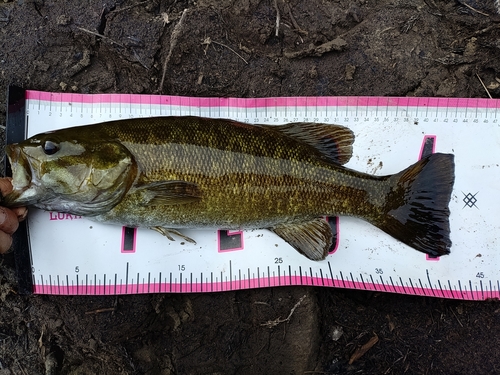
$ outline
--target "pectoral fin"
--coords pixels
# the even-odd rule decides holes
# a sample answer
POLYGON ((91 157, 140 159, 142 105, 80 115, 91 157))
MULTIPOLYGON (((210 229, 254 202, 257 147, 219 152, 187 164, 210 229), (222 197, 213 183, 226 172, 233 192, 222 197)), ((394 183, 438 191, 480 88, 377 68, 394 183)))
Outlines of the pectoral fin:
POLYGON ((269 229, 283 239, 298 251, 310 259, 316 261, 325 259, 332 244, 333 236, 330 226, 325 220, 319 218, 305 223, 280 225, 269 229))
POLYGON ((192 203, 201 199, 201 193, 197 184, 184 181, 159 181, 140 186, 137 191, 137 194, 139 194, 144 205, 171 205, 192 203))
POLYGON ((178 231, 174 229, 170 228, 166 228, 157 226, 149 228, 158 232, 166 237, 171 241, 175 241, 175 240, 172 235, 175 235, 183 239, 188 242, 195 244, 196 244, 196 241, 184 235, 178 231))

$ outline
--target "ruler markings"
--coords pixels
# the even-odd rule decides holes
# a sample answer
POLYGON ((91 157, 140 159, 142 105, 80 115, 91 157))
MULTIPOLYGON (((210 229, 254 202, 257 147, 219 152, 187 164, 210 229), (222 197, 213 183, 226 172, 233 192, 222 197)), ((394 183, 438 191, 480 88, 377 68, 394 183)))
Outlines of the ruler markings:
POLYGON ((458 284, 461 295, 461 298, 464 299, 465 299, 464 296, 465 295, 462 289, 461 283, 459 279, 458 282, 458 284))
POLYGON ((355 282, 352 272, 350 272, 350 277, 352 282, 352 286, 357 289, 356 285, 359 285, 357 284, 359 283, 355 282))
POLYGON ((456 298, 454 291, 454 289, 452 288, 450 280, 448 280, 448 285, 451 292, 452 293, 452 297, 455 298, 456 298))
MULTIPOLYGON (((266 100, 240 100, 232 102, 227 99, 221 100, 181 99, 174 97, 162 97, 159 103, 152 95, 144 99, 139 100, 139 112, 134 115, 146 116, 152 113, 167 114, 164 109, 169 107, 170 113, 185 114, 201 113, 202 105, 210 114, 238 117, 243 114, 248 120, 248 108, 255 107, 255 122, 263 121, 280 122, 279 116, 283 114, 288 115, 290 108, 294 110, 296 121, 321 121, 335 109, 336 120, 352 121, 351 116, 357 116, 363 111, 366 115, 368 122, 373 122, 373 116, 379 116, 379 107, 383 110, 387 121, 400 121, 410 124, 410 118, 417 118, 421 114, 426 117, 422 121, 429 117, 439 118, 446 127, 448 117, 461 123, 460 118, 479 124, 484 120, 497 118, 498 101, 467 100, 460 101, 441 98, 437 99, 416 98, 309 98, 301 99, 293 98, 266 100), (240 106, 241 110, 229 110, 240 106), (230 103, 236 103, 234 108, 230 103), (274 119, 268 117, 272 114, 274 119)), ((352 279, 347 281, 341 271, 340 277, 334 277, 330 262, 328 261, 329 283, 325 280, 320 263, 309 268, 309 272, 303 272, 300 265, 298 276, 296 263, 288 266, 288 275, 278 266, 271 276, 269 264, 266 282, 261 285, 261 278, 266 277, 258 268, 257 276, 250 277, 250 267, 248 278, 242 276, 238 268, 239 280, 236 284, 231 263, 229 274, 221 272, 220 284, 215 289, 212 278, 211 290, 232 290, 247 287, 259 287, 275 285, 321 285, 391 291, 412 294, 442 296, 457 298, 456 293, 460 292, 460 298, 471 299, 499 298, 499 279, 494 290, 491 278, 486 285, 480 280, 467 280, 470 287, 463 290, 461 279, 458 280, 458 289, 453 287, 449 278, 437 277, 434 270, 425 272, 429 285, 424 287, 419 277, 420 289, 414 287, 411 275, 407 289, 400 274, 400 286, 389 276, 389 280, 380 277, 382 286, 365 282, 362 272, 359 273, 361 282, 354 280, 353 273, 354 266, 350 273, 352 279), (447 281, 449 288, 442 288, 447 281), (431 275, 436 283, 431 282, 431 275)), ((181 277, 178 283, 170 283, 170 288, 164 287, 167 282, 160 279, 151 290, 149 279, 147 288, 138 276, 135 282, 137 288, 129 288, 130 281, 126 270, 125 275, 119 273, 119 283, 116 275, 114 289, 110 278, 108 283, 105 273, 103 287, 99 290, 100 278, 98 282, 95 272, 93 285, 86 277, 85 283, 76 275, 68 280, 70 273, 66 273, 66 285, 56 287, 49 277, 49 283, 43 278, 41 288, 34 288, 46 294, 64 290, 65 294, 75 293, 84 294, 112 294, 114 290, 118 293, 141 292, 175 291, 203 290, 208 281, 203 278, 193 286, 193 272, 190 273, 190 279, 181 277), (181 284, 191 284, 188 289, 181 284)), ((53 96, 54 100, 46 100, 48 97, 37 93, 38 101, 30 102, 29 108, 41 111, 45 108, 69 114, 79 107, 82 119, 82 124, 88 122, 94 111, 105 112, 104 108, 109 108, 110 119, 120 118, 122 114, 133 114, 132 107, 135 106, 134 95, 123 96, 115 95, 90 96, 90 100, 84 95, 75 95, 66 103, 66 94, 53 96), (108 100, 109 106, 104 105, 108 100)), ((45 273, 50 276, 59 276, 60 272, 45 273)), ((40 270, 36 269, 33 275, 40 275, 40 270)), ((33 264, 33 254, 30 254, 33 264)))
POLYGON ((412 281, 411 278, 409 279, 410 285, 411 287, 413 292, 412 294, 418 295, 420 294, 416 291, 412 281))
POLYGON ((392 290, 390 291, 395 292, 399 292, 399 288, 397 288, 394 284, 393 280, 391 276, 389 276, 390 284, 391 282, 392 290))
POLYGON ((420 286, 420 290, 425 294, 423 295, 428 296, 426 289, 425 287, 424 289, 422 282, 420 278, 419 277, 418 282, 420 286))
POLYGON ((343 276, 342 271, 340 271, 340 275, 342 283, 342 287, 345 288, 347 287, 345 283, 344 277, 343 276))
POLYGON ((426 269, 426 274, 429 285, 429 287, 431 290, 434 296, 435 296, 434 290, 432 286, 428 269, 426 269))
POLYGON ((371 285, 375 291, 379 291, 377 287, 377 285, 373 278, 371 274, 370 275, 371 285))
POLYGON ((229 260, 229 283, 231 291, 233 289, 232 278, 233 274, 232 267, 232 262, 233 261, 229 260))
POLYGON ((369 289, 365 283, 364 279, 362 274, 360 274, 360 278, 363 286, 363 290, 364 289, 368 290, 369 289))
POLYGON ((129 262, 126 263, 125 284, 125 293, 128 293, 128 285, 129 269, 129 262))
POLYGON ((380 275, 380 278, 381 284, 384 289, 384 291, 386 291, 387 293, 386 285, 383 279, 382 275, 380 275))
POLYGON ((330 261, 327 262, 330 275, 330 278, 332 281, 333 286, 335 287, 335 277, 334 279, 333 274, 330 261))

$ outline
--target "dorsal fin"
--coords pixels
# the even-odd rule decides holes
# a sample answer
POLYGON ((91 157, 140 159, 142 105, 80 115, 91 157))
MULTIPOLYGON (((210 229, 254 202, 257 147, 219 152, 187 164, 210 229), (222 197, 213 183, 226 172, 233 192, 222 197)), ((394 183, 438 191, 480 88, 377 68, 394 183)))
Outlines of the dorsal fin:
POLYGON ((329 159, 329 160, 342 165, 348 162, 352 155, 352 145, 354 141, 354 135, 352 131, 344 126, 338 125, 318 123, 301 123, 299 122, 276 126, 262 125, 267 128, 280 132, 288 136, 314 147, 329 159))

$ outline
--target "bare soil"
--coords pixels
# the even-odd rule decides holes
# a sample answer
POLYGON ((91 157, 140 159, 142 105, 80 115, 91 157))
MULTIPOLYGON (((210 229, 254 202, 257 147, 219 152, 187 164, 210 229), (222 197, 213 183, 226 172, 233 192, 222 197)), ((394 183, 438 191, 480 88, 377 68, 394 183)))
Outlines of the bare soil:
MULTIPOLYGON (((197 0, 140 1, 68 0, 5 0, 0 5, 0 102, 5 104, 7 85, 14 84, 32 89, 86 93, 158 93, 195 96, 236 96, 240 97, 346 95, 488 97, 479 76, 492 97, 499 97, 500 18, 492 0, 475 1, 421 0, 197 0)), ((500 371, 500 306, 497 301, 468 302, 334 289, 291 287, 207 294, 90 297, 27 296, 18 294, 12 254, 1 257, 0 278, 0 375, 55 374, 147 374, 154 375, 191 374, 491 374, 500 371), (349 364, 354 352, 370 341, 366 354, 349 364), (294 307, 290 320, 271 327, 265 323, 287 318, 294 307)), ((5 105, 0 106, 0 121, 5 124, 5 105)))

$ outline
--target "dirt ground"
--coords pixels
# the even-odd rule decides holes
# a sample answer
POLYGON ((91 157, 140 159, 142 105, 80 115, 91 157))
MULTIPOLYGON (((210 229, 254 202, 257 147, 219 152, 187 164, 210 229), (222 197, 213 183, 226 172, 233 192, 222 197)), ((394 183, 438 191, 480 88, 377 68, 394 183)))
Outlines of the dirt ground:
MULTIPOLYGON (((30 89, 87 93, 158 93, 195 96, 235 96, 240 97, 346 95, 484 97, 488 95, 479 78, 493 97, 499 97, 500 18, 493 1, 387 0, 182 0, 154 1, 68 0, 4 0, 0 5, 0 122, 5 123, 6 86, 13 83, 30 89)), ((195 374, 487 374, 500 372, 500 305, 497 301, 471 302, 322 288, 285 287, 212 294, 160 295, 97 297, 27 296, 18 294, 12 254, 1 257, 0 280, 0 375, 63 374, 146 374, 150 375, 195 374), (353 353, 376 336, 379 340, 360 358, 349 364, 353 353), (288 316, 297 304, 289 321, 270 328, 263 323, 288 316)))

